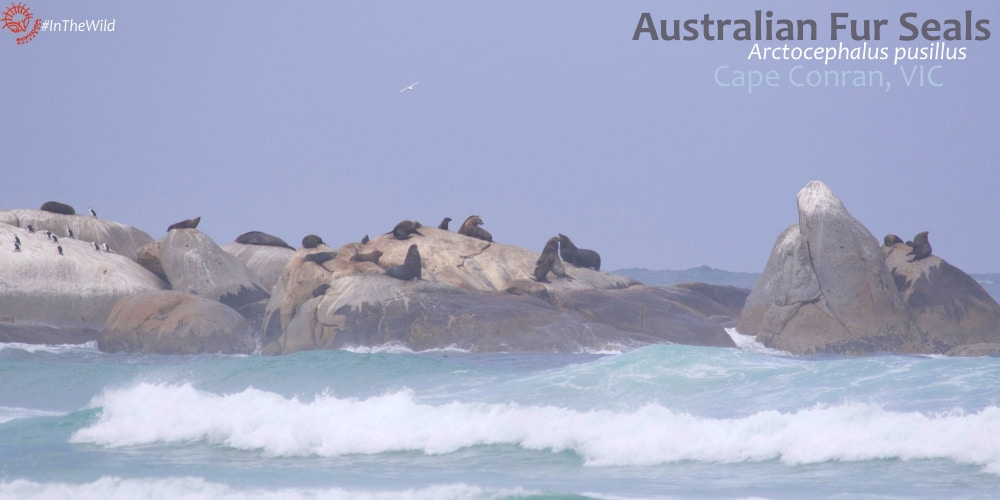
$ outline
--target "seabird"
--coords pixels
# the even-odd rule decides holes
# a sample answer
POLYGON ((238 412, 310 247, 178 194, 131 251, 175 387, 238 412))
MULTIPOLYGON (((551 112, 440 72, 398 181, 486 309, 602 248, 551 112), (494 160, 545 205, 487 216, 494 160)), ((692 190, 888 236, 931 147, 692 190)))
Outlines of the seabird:
POLYGON ((46 235, 48 239, 52 240, 52 235, 51 231, 47 230, 46 231, 46 235))
POLYGON ((35 233, 35 229, 33 225, 29 224, 28 223, 27 228, 30 233, 35 233))
POLYGON ((96 242, 92 242, 94 249, 99 252, 101 250, 97 242, 95 241, 96 242))
POLYGON ((16 234, 14 238, 15 244, 20 245, 21 242, 18 236, 16 234))
POLYGON ((63 256, 63 249, 60 244, 57 248, 59 255, 63 256))
POLYGON ((55 234, 51 234, 51 237, 52 241, 58 243, 58 238, 55 234))
POLYGON ((414 90, 415 85, 419 84, 419 80, 402 89, 398 92, 402 93, 406 91, 410 91, 414 90))
POLYGON ((74 234, 72 230, 68 225, 67 228, 67 236, 70 238, 74 238, 74 234))
POLYGON ((15 241, 14 248, 14 252, 20 252, 21 250, 20 245, 18 241, 15 241))
POLYGON ((89 211, 93 218, 97 218, 97 215, 95 210, 91 207, 90 206, 89 211))
POLYGON ((103 248, 106 253, 111 253, 111 251, 107 243, 103 243, 103 248))

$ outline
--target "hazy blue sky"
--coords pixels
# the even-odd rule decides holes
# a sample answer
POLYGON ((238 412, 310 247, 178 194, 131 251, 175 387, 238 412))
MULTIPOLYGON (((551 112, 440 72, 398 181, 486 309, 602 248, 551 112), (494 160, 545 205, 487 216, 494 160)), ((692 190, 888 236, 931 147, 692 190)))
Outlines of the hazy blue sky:
POLYGON ((605 268, 678 269, 703 265, 738 271, 762 271, 777 234, 797 219, 795 195, 809 180, 824 180, 879 240, 888 231, 907 238, 928 229, 935 253, 969 272, 1000 272, 1000 211, 997 126, 1000 53, 1000 1, 878 2, 449 1, 189 2, 20 0, 40 19, 115 20, 115 32, 44 32, 20 47, 11 31, 0 30, 2 91, 0 208, 36 208, 51 199, 141 228, 160 239, 169 223, 201 215, 201 229, 222 245, 249 229, 273 233, 296 245, 310 232, 334 246, 387 231, 407 217, 429 225, 478 213, 497 241, 539 250, 558 231, 601 253, 605 268), (900 42, 899 15, 913 10, 919 19, 989 19, 989 41, 946 41, 948 47, 967 47, 965 61, 872 62, 746 61, 753 41, 632 41, 641 13, 649 11, 654 19, 753 18, 755 9, 772 10, 775 18, 815 18, 819 27, 817 41, 761 42, 763 46, 836 46, 829 34, 830 12, 849 12, 853 19, 889 19, 874 47, 930 47, 930 41, 900 42), (798 64, 809 70, 882 70, 892 88, 793 88, 787 72, 798 64), (713 74, 723 64, 738 70, 778 71, 780 87, 754 89, 718 87, 713 74), (941 65, 933 75, 943 86, 906 87, 900 69, 941 65), (418 80, 413 92, 397 91, 418 80))

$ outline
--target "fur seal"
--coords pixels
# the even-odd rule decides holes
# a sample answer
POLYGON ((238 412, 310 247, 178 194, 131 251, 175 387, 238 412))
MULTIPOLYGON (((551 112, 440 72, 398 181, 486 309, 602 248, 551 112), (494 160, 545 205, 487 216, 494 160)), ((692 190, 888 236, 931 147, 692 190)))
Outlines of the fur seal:
POLYGON ((350 261, 357 262, 371 262, 377 264, 379 263, 379 260, 383 252, 378 250, 374 250, 374 251, 362 254, 357 253, 350 258, 350 261))
POLYGON ((193 229, 197 227, 200 222, 200 215, 198 217, 191 219, 184 220, 171 225, 167 228, 167 232, 176 229, 193 229))
POLYGON ((453 220, 449 217, 445 217, 441 222, 438 227, 440 229, 445 230, 449 230, 449 223, 453 220))
POLYGON ((330 288, 330 284, 323 284, 318 286, 312 291, 311 296, 316 297, 326 294, 326 291, 330 288))
POLYGON ((73 215, 76 213, 74 208, 69 205, 54 201, 49 201, 42 204, 40 210, 49 212, 66 215, 73 215))
POLYGON ((414 234, 424 236, 417 229, 423 226, 418 222, 410 220, 403 220, 396 225, 393 230, 385 234, 392 234, 395 239, 402 240, 409 239, 414 234))
POLYGON ((313 234, 305 236, 302 240, 302 248, 315 248, 324 243, 320 237, 313 234))
POLYGON ((559 257, 559 237, 552 237, 547 241, 534 269, 534 279, 539 282, 548 283, 547 276, 548 272, 552 272, 558 276, 569 279, 573 279, 565 273, 565 270, 559 257))
POLYGON ((236 243, 251 245, 268 246, 281 247, 294 250, 294 248, 289 245, 282 239, 272 235, 259 231, 252 231, 242 234, 235 239, 236 243))
POLYGON ((328 251, 326 252, 319 252, 306 255, 303 259, 304 262, 312 262, 318 265, 322 266, 326 262, 333 259, 337 257, 337 253, 332 251, 328 251))
POLYGON ((928 239, 928 231, 924 231, 919 233, 914 237, 912 250, 906 255, 912 255, 914 256, 911 262, 925 258, 931 255, 932 249, 928 239))
POLYGON ((578 267, 592 268, 598 271, 600 270, 600 257, 598 253, 592 250, 577 248, 567 235, 559 234, 560 246, 560 255, 564 261, 578 267))
POLYGON ((884 246, 891 246, 895 244, 900 244, 904 241, 898 236, 894 234, 887 234, 884 238, 884 246))
POLYGON ((421 258, 416 244, 411 244, 408 250, 403 265, 393 266, 386 269, 385 273, 390 276, 402 280, 421 279, 421 258))
POLYGON ((361 246, 368 244, 370 240, 369 235, 366 234, 361 240, 360 244, 363 245, 361 246))
POLYGON ((491 233, 479 226, 485 223, 478 215, 470 215, 463 223, 458 232, 463 235, 484 240, 492 243, 493 239, 491 233))

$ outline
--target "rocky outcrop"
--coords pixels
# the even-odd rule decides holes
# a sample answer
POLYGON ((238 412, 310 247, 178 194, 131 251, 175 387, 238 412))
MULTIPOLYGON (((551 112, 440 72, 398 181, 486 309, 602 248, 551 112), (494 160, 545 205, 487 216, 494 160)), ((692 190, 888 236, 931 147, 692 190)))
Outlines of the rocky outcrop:
POLYGON ((258 277, 263 288, 270 293, 280 276, 285 266, 294 254, 296 250, 277 246, 268 246, 253 244, 230 243, 221 246, 222 249, 239 260, 258 277))
POLYGON ((174 354, 217 353, 230 354, 252 352, 256 346, 253 334, 244 318, 234 310, 216 301, 174 291, 159 291, 139 294, 121 299, 115 306, 106 321, 98 342, 99 350, 106 352, 117 352, 122 351, 148 353, 174 354))
POLYGON ((919 330, 925 333, 931 352, 945 353, 957 347, 965 345, 1000 342, 1000 306, 982 287, 974 278, 935 255, 916 260, 908 253, 913 249, 903 244, 882 247, 886 263, 907 309, 919 330))
POLYGON ((66 215, 40 210, 16 209, 0 211, 0 223, 4 223, 24 229, 29 225, 33 226, 37 234, 49 231, 56 235, 61 242, 68 240, 68 229, 74 233, 72 238, 90 245, 95 242, 102 246, 107 244, 112 253, 124 256, 134 261, 137 261, 137 250, 142 246, 153 241, 152 237, 144 231, 113 221, 95 218, 88 215, 66 215))
POLYGON ((249 303, 260 301, 269 297, 258 277, 239 260, 223 250, 211 240, 208 236, 196 229, 173 229, 159 243, 160 260, 165 274, 173 290, 196 295, 218 301, 235 309, 249 303))
POLYGON ((789 227, 778 237, 764 270, 740 314, 736 328, 742 333, 754 335, 766 346, 799 354, 825 353, 858 354, 882 351, 916 353, 943 353, 959 345, 1000 340, 1000 308, 972 278, 934 256, 914 262, 905 257, 908 247, 899 243, 883 249, 873 235, 853 217, 825 184, 813 181, 798 193, 799 222, 789 227))
MULTIPOLYGON (((338 249, 336 258, 317 264, 307 256, 331 251, 327 246, 298 250, 288 262, 272 294, 264 320, 264 354, 281 354, 303 350, 398 342, 416 350, 454 346, 474 351, 547 352, 572 352, 662 342, 681 342, 703 345, 734 346, 720 325, 678 299, 682 296, 694 303, 712 298, 694 298, 698 291, 642 286, 630 279, 587 269, 566 267, 569 278, 556 278, 546 285, 529 279, 540 254, 525 249, 489 242, 434 228, 421 227, 421 234, 402 241, 384 234, 363 246, 352 243, 338 249), (410 245, 417 244, 422 258, 422 280, 404 281, 385 275, 384 268, 401 264, 410 245), (354 253, 383 252, 380 263, 350 261, 354 253)), ((718 308, 734 316, 737 311, 717 303, 718 308)))
MULTIPOLYGON (((116 302, 123 297, 166 288, 166 284, 130 259, 120 254, 95 250, 91 242, 73 238, 61 238, 58 243, 52 241, 36 227, 36 233, 0 222, 0 314, 14 319, 47 322, 103 323, 116 302), (15 236, 20 242, 20 251, 14 251, 15 236)), ((80 216, 50 214, 54 217, 69 218, 80 216)))

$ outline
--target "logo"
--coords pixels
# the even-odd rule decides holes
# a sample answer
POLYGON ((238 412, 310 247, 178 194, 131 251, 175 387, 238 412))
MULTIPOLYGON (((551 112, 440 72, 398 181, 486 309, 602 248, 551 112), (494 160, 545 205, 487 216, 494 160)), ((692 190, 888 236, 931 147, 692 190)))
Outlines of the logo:
POLYGON ((33 16, 27 6, 22 3, 17 4, 13 3, 4 10, 2 19, 3 23, 3 28, 8 30, 15 34, 27 33, 16 38, 16 44, 21 45, 31 41, 40 30, 42 22, 40 19, 35 19, 32 29, 28 31, 33 16))

